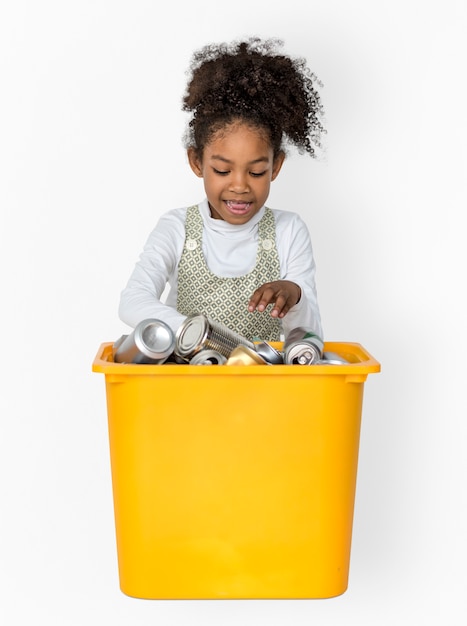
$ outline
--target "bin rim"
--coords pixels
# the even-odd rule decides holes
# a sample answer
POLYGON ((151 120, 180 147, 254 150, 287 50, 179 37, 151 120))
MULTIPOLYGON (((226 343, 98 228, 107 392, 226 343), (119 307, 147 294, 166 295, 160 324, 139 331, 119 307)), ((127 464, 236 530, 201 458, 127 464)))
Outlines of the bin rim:
MULTIPOLYGON (((270 376, 294 376, 339 375, 364 377, 371 373, 377 373, 381 371, 381 365, 359 342, 324 342, 324 351, 337 353, 350 361, 346 364, 316 364, 307 366, 284 364, 247 366, 243 365, 217 365, 213 366, 181 364, 127 364, 113 362, 112 355, 113 342, 105 342, 100 345, 92 364, 92 372, 136 376, 146 375, 155 376, 223 376, 227 375, 270 376)), ((273 346, 280 349, 282 346, 282 342, 270 342, 273 346)))

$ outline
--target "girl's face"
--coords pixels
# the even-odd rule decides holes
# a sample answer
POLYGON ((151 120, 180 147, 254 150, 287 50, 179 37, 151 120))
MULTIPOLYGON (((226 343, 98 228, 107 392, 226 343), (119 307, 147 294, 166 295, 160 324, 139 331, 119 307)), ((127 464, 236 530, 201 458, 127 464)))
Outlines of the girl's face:
POLYGON ((212 218, 225 220, 229 223, 238 225, 246 223, 264 206, 270 191, 270 184, 277 176, 284 160, 283 152, 274 161, 273 151, 265 136, 257 129, 242 123, 234 123, 215 134, 211 142, 205 148, 201 161, 192 148, 188 150, 189 163, 195 174, 204 179, 204 186, 211 212, 212 218))

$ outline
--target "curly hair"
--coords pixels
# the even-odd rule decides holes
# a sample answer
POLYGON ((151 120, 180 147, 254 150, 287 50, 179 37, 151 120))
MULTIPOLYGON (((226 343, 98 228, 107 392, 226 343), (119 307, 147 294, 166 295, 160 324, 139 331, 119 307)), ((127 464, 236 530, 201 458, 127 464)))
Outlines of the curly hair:
POLYGON ((185 147, 192 147, 201 157, 205 147, 216 132, 236 121, 241 121, 266 132, 276 156, 281 151, 285 151, 285 143, 295 146, 301 154, 306 153, 316 158, 316 148, 321 148, 321 135, 326 132, 322 122, 324 114, 320 96, 315 85, 323 86, 308 67, 305 58, 292 58, 277 51, 284 43, 278 39, 262 40, 256 36, 242 41, 207 45, 194 53, 187 74, 189 78, 182 102, 182 110, 192 113, 184 138, 185 147))

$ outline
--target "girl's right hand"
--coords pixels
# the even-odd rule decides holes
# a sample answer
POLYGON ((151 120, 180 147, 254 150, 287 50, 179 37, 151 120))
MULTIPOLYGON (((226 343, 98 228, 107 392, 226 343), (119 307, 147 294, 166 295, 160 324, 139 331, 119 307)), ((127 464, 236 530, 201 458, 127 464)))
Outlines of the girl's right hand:
POLYGON ((283 318, 290 309, 298 303, 301 297, 301 288, 295 283, 285 280, 280 280, 263 284, 262 286, 255 290, 248 304, 248 310, 251 312, 256 311, 263 312, 270 303, 274 305, 271 311, 271 316, 277 318, 283 318))

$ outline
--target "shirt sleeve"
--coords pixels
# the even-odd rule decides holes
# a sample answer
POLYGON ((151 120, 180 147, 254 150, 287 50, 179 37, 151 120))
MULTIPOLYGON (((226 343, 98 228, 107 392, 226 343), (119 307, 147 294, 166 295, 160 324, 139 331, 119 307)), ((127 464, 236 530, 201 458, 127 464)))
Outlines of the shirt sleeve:
POLYGON ((323 339, 323 331, 318 301, 316 282, 316 267, 310 235, 307 226, 298 214, 283 212, 276 216, 277 241, 278 251, 281 262, 282 279, 294 282, 301 287, 301 297, 299 302, 291 308, 282 320, 284 336, 287 337, 288 333, 295 328, 304 327, 310 329, 323 339))
POLYGON ((118 313, 121 320, 129 326, 134 327, 144 319, 158 319, 167 323, 175 333, 186 317, 173 307, 166 304, 161 299, 167 286, 173 285, 176 280, 178 261, 181 255, 185 237, 185 230, 184 226, 185 210, 175 209, 162 216, 148 238, 142 252, 126 285, 121 293, 118 313))
MULTIPOLYGON (((186 318, 176 310, 176 300, 178 263, 181 256, 185 239, 185 209, 175 209, 163 215, 149 236, 142 252, 127 283, 120 296, 119 316, 122 321, 133 328, 144 319, 159 319, 164 321, 176 332, 186 318)), ((276 240, 281 268, 281 278, 297 283, 301 289, 301 299, 286 315, 282 320, 284 338, 293 329, 299 327, 309 328, 323 339, 323 333, 318 303, 315 278, 316 270, 309 230, 303 220, 296 213, 274 210, 276 222, 276 240)))

